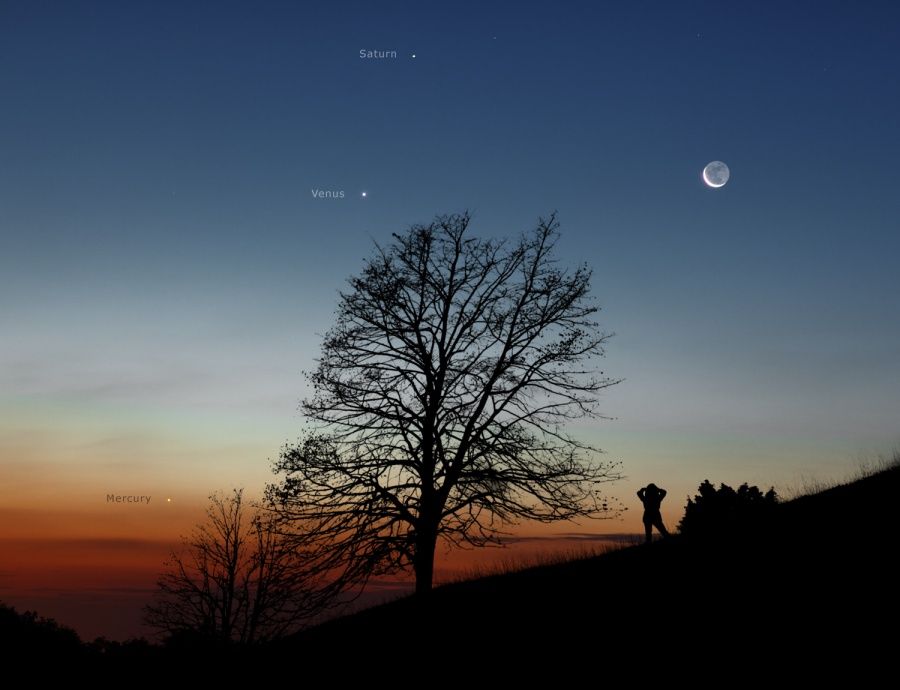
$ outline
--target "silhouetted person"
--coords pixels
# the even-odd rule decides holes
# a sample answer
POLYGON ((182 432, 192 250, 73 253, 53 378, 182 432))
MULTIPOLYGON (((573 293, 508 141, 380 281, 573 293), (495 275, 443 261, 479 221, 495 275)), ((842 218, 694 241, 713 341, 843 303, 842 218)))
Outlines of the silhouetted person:
POLYGON ((646 539, 647 544, 651 542, 652 534, 652 528, 655 526, 662 535, 667 537, 669 534, 662 521, 660 510, 661 503, 667 494, 666 490, 658 488, 655 484, 651 483, 645 487, 640 489, 637 494, 644 506, 643 522, 645 527, 646 539))

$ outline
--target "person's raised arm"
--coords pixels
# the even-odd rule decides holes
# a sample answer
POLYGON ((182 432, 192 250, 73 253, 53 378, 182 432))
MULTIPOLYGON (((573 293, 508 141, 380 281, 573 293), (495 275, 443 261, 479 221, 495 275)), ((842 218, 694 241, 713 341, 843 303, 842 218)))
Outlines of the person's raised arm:
POLYGON ((667 495, 667 491, 664 489, 659 489, 659 498, 661 502, 665 497, 667 495))
POLYGON ((637 491, 637 495, 642 502, 643 502, 646 489, 646 487, 642 488, 637 491))

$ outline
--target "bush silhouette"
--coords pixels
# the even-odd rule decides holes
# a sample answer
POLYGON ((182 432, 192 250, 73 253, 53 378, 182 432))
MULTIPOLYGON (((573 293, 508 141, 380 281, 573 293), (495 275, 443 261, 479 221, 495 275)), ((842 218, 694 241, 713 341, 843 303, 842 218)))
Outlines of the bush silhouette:
POLYGON ((767 520, 778 501, 776 491, 772 487, 764 493, 756 486, 749 486, 746 482, 736 490, 724 483, 717 489, 707 479, 698 487, 698 493, 693 499, 688 498, 684 516, 679 524, 679 532, 689 536, 718 535, 737 528, 767 520))

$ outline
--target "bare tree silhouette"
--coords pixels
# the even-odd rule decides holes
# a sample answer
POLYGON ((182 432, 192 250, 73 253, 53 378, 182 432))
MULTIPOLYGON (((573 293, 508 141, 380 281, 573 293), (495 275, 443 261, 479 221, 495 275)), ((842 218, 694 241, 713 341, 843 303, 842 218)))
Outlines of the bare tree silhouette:
POLYGON ((559 267, 554 252, 559 229, 555 215, 540 220, 536 229, 514 242, 468 237, 470 215, 438 216, 432 223, 413 227, 376 251, 340 298, 336 323, 325 337, 317 370, 309 375, 315 393, 301 405, 312 426, 296 444, 285 446, 273 469, 283 477, 267 491, 273 505, 287 523, 301 525, 301 538, 330 544, 320 567, 349 583, 364 584, 369 577, 413 567, 417 593, 431 590, 436 544, 481 546, 500 543, 507 526, 523 519, 547 522, 582 517, 612 516, 616 511, 599 491, 599 484, 618 479, 617 464, 597 462, 597 450, 565 433, 564 424, 575 417, 600 417, 596 405, 599 391, 617 382, 592 367, 608 337, 591 318, 598 309, 588 301, 591 272, 585 265, 569 271, 559 267))
POLYGON ((182 547, 172 552, 158 583, 158 591, 154 602, 145 608, 145 623, 169 636, 188 635, 210 640, 250 643, 274 639, 296 630, 330 603, 327 586, 320 587, 314 569, 309 568, 307 559, 278 534, 271 516, 265 512, 246 507, 242 489, 236 489, 230 495, 212 494, 206 514, 206 521, 198 525, 191 536, 182 539, 182 547))

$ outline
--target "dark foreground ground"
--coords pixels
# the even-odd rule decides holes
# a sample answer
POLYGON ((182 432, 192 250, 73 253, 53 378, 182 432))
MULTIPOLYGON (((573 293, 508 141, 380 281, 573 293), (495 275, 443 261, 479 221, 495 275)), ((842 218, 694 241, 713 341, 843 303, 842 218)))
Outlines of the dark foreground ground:
MULTIPOLYGON (((592 685, 625 672, 636 679, 646 674, 683 680, 685 671, 711 681, 722 668, 737 674, 719 682, 768 682, 787 673, 801 678, 851 672, 855 687, 869 674, 894 668, 900 637, 900 582, 898 578, 900 469, 895 467, 864 479, 779 505, 769 519, 733 529, 729 534, 690 540, 678 537, 648 546, 631 547, 594 558, 531 569, 438 588, 427 600, 403 599, 340 618, 253 653, 167 653, 157 650, 136 650, 132 658, 90 662, 134 670, 139 666, 166 674, 190 667, 208 677, 223 674, 249 675, 259 680, 271 673, 298 674, 318 687, 323 677, 338 682, 363 679, 376 686, 441 685, 452 678, 505 679, 589 678, 592 685)), ((40 653, 42 642, 0 632, 0 652, 40 653)))
POLYGON ((427 603, 404 599, 321 625, 285 643, 284 647, 322 656, 340 647, 354 658, 382 659, 405 653, 414 658, 445 657, 451 649, 454 667, 478 667, 486 658, 538 668, 561 663, 601 666, 623 660, 654 664, 666 659, 697 663, 698 673, 706 662, 723 662, 755 672, 782 660, 794 668, 891 662, 900 650, 900 468, 894 467, 871 477, 781 504, 766 522, 749 524, 727 534, 692 540, 675 538, 648 546, 632 547, 591 559, 532 569, 439 588, 427 603))

